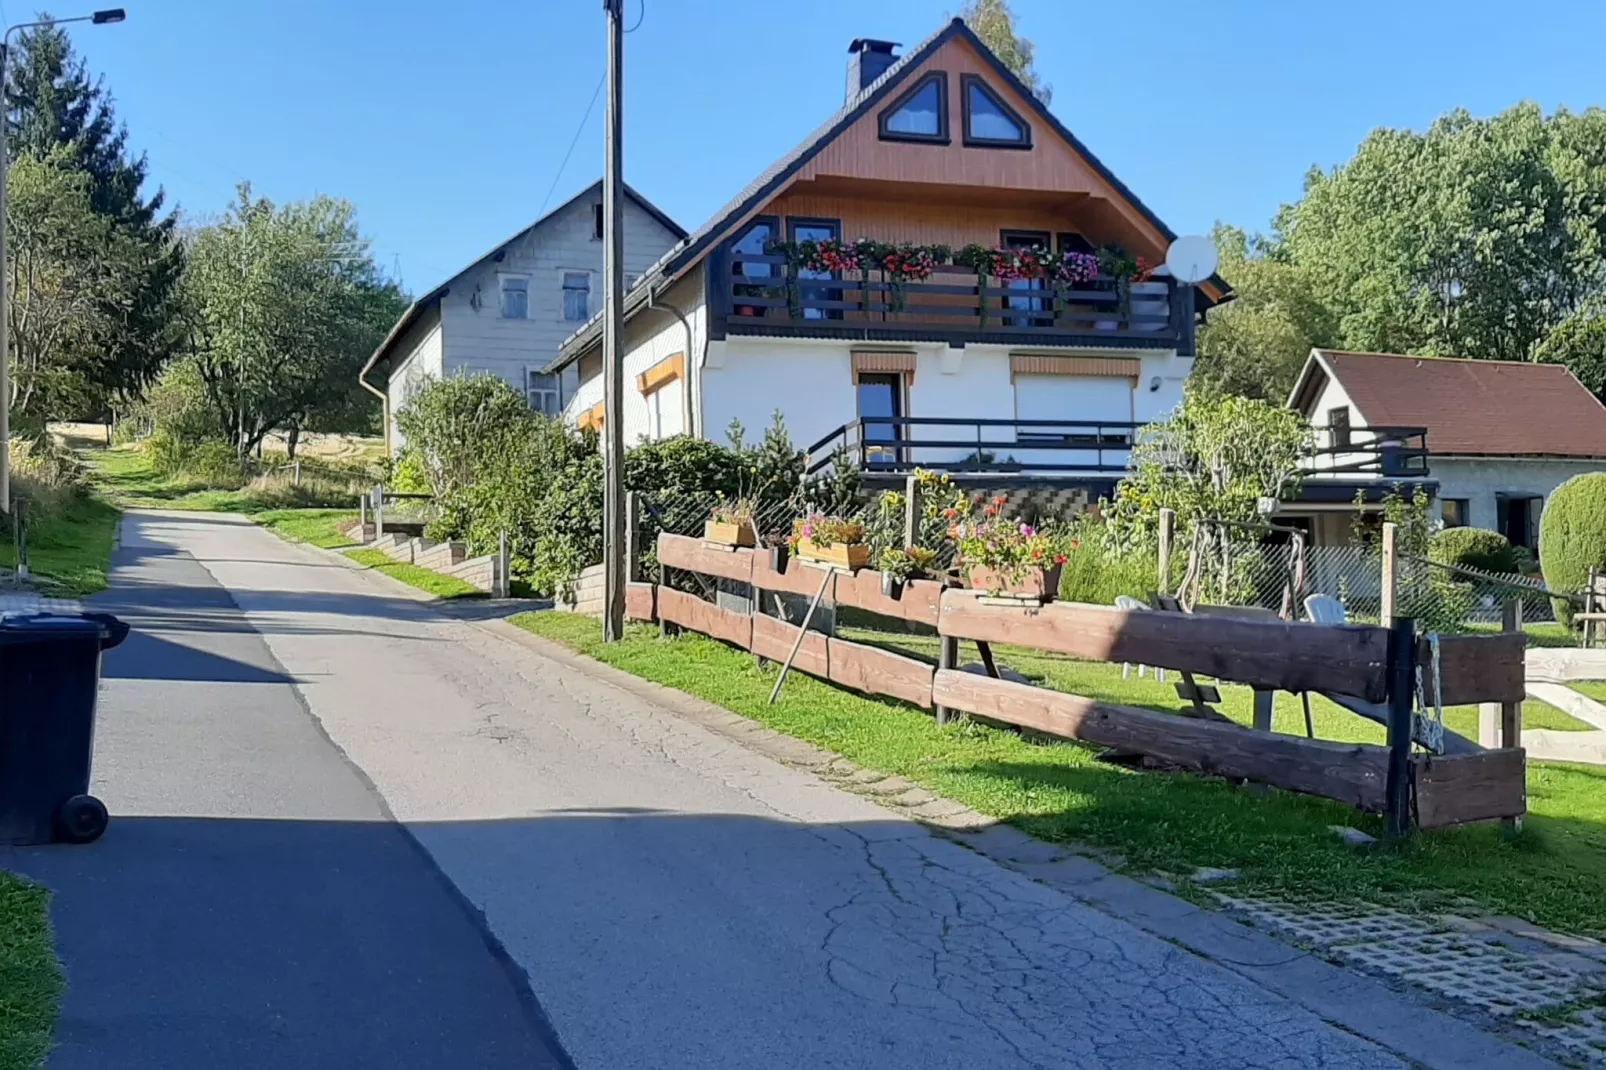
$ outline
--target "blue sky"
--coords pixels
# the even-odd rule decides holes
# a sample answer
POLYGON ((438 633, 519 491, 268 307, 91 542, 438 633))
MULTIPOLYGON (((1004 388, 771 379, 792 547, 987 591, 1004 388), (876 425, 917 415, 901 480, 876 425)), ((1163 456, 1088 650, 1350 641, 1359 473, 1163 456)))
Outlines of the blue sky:
MULTIPOLYGON (((601 0, 388 0, 128 0, 127 23, 79 29, 77 44, 112 90, 135 147, 149 153, 152 175, 191 216, 219 212, 242 177, 276 200, 328 193, 353 200, 378 257, 416 292, 437 283, 536 217, 604 67, 601 0)), ((1524 99, 1575 109, 1606 102, 1599 43, 1606 38, 1606 3, 1573 0, 1513 8, 1508 0, 1358 0, 1336 5, 1283 0, 1150 0, 1142 5, 1013 0, 1020 30, 1038 44, 1038 69, 1054 87, 1054 111, 1177 232, 1204 232, 1217 218, 1257 229, 1299 191, 1307 168, 1343 162, 1369 130, 1382 125, 1420 128, 1452 106, 1485 116, 1524 99)), ((626 40, 626 177, 690 229, 841 104, 848 40, 867 35, 914 44, 942 25, 962 0, 646 0, 645 20, 626 40)), ((600 100, 550 202, 554 206, 601 175, 602 109, 600 100)), ((0 0, 0 14, 19 21, 31 13, 21 0, 0 0)), ((631 21, 644 0, 626 0, 631 21)))

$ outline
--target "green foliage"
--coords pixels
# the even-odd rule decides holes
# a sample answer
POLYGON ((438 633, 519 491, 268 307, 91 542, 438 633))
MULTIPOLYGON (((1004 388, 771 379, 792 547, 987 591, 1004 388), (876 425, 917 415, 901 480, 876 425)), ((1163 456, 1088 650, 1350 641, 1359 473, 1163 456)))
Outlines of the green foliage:
POLYGON ((536 590, 566 598, 572 596, 574 583, 582 569, 602 560, 603 467, 594 432, 573 440, 576 447, 553 474, 546 492, 537 502, 528 529, 535 538, 530 561, 530 581, 536 590))
MULTIPOLYGON (((1540 561, 1546 585, 1559 594, 1572 594, 1582 590, 1591 569, 1606 570, 1606 471, 1576 475, 1555 490, 1546 503, 1540 521, 1540 561)), ((1570 626, 1574 607, 1564 599, 1554 599, 1557 619, 1570 626)))
POLYGON ((216 489, 234 489, 244 485, 245 478, 241 462, 230 443, 216 439, 188 440, 165 428, 159 427, 142 445, 155 471, 170 479, 184 478, 202 487, 216 489))
POLYGON ((1297 488, 1299 464, 1311 447, 1311 430, 1296 413, 1258 400, 1234 396, 1218 396, 1190 387, 1181 406, 1164 420, 1144 428, 1133 451, 1132 474, 1122 481, 1108 512, 1112 535, 1123 548, 1146 545, 1157 528, 1160 509, 1170 507, 1184 526, 1203 519, 1261 524, 1258 502, 1263 497, 1279 498, 1297 488))
POLYGON ((1600 266, 1606 246, 1606 111, 1557 112, 1546 118, 1538 106, 1527 102, 1486 120, 1455 110, 1435 122, 1425 133, 1380 128, 1367 137, 1349 162, 1329 172, 1311 171, 1301 200, 1285 208, 1277 220, 1276 254, 1304 271, 1317 296, 1337 317, 1341 344, 1354 350, 1528 360, 1548 335, 1606 289, 1600 266))
POLYGON ((1338 323, 1304 269, 1272 254, 1263 239, 1250 239, 1243 230, 1218 224, 1213 235, 1222 258, 1219 272, 1234 288, 1234 299, 1211 312, 1207 324, 1199 332, 1196 364, 1191 380, 1215 392, 1240 395, 1280 405, 1286 400, 1312 348, 1330 346, 1338 341, 1338 323))
POLYGON ((359 386, 355 376, 407 303, 394 284, 383 278, 358 229, 351 204, 321 195, 307 201, 278 204, 255 196, 245 183, 221 220, 191 235, 182 298, 186 347, 204 386, 212 437, 227 438, 243 457, 274 429, 340 431, 370 429, 376 404, 359 386))
POLYGON ((1518 559, 1506 537, 1498 532, 1469 527, 1445 528, 1430 537, 1429 558, 1435 562, 1495 573, 1514 573, 1520 570, 1518 559))
POLYGON ((1431 498, 1420 486, 1405 495, 1399 485, 1394 485, 1382 496, 1380 513, 1366 513, 1364 495, 1357 491, 1351 531, 1351 543, 1378 550, 1380 544, 1382 523, 1392 523, 1396 526, 1395 543, 1397 553, 1418 558, 1429 557, 1434 525, 1430 515, 1431 498))
POLYGON ((968 0, 960 15, 970 28, 1019 79, 1047 106, 1052 98, 1052 88, 1044 83, 1033 67, 1035 50, 1033 42, 1016 34, 1013 14, 1007 0, 968 0))
POLYGON ((1099 518, 1084 516, 1073 522, 1069 528, 1070 547, 1061 577, 1059 599, 1066 601, 1112 606, 1117 596, 1126 595, 1146 602, 1157 590, 1158 557, 1148 546, 1123 546, 1111 537, 1110 527, 1099 518))
POLYGON ((490 481, 493 474, 507 465, 511 454, 522 454, 541 417, 531 411, 525 399, 500 376, 484 373, 431 382, 414 393, 395 415, 398 428, 406 439, 409 462, 421 468, 432 493, 446 502, 473 486, 490 481))
POLYGON ((1563 321, 1539 344, 1534 353, 1534 361, 1542 363, 1564 364, 1598 398, 1606 402, 1606 313, 1598 304, 1563 321))
POLYGON ((742 454, 705 440, 686 436, 675 437, 643 443, 627 451, 625 476, 628 487, 653 493, 656 500, 667 502, 704 499, 712 493, 731 498, 745 494, 748 469, 742 454))

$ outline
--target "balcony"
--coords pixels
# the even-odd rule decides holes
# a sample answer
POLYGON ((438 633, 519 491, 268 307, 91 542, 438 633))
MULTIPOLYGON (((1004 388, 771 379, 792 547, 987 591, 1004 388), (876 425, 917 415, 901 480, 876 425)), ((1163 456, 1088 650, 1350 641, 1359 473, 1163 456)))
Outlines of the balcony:
POLYGON ((1122 294, 1114 279, 1102 277, 1059 290, 1037 282, 999 280, 959 265, 940 265, 927 280, 896 282, 875 270, 844 278, 800 271, 780 254, 727 252, 712 268, 728 334, 926 341, 1170 349, 1193 352, 1193 289, 1164 278, 1133 284, 1130 294, 1122 294))
MULTIPOLYGON (((1081 482, 1111 484, 1127 473, 1132 448, 1145 425, 1118 421, 1101 422, 921 417, 865 417, 840 426, 808 447, 807 471, 811 474, 825 470, 843 453, 865 476, 902 477, 918 469, 956 474, 1020 477, 1034 483, 1081 482)), ((1317 442, 1302 469, 1301 500, 1349 502, 1368 487, 1380 493, 1396 481, 1422 481, 1430 474, 1424 428, 1315 428, 1317 442)))

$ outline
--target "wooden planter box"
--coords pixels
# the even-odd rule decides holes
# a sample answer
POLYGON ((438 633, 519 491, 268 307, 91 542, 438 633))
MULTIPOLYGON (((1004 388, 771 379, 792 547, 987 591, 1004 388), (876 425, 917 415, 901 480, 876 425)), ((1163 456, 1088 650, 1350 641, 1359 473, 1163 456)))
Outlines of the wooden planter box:
POLYGON ((755 547, 756 543, 753 529, 750 524, 723 523, 710 520, 705 522, 704 535, 705 541, 736 547, 755 547))
POLYGON ((870 549, 866 544, 835 544, 827 548, 819 547, 807 538, 798 540, 796 551, 799 558, 833 565, 844 569, 855 570, 866 567, 869 563, 870 549))
POLYGON ((976 566, 968 569, 967 582, 971 589, 1042 602, 1053 601, 1057 596, 1063 566, 1056 565, 1046 568, 1036 568, 1025 571, 1017 581, 991 568, 976 566))

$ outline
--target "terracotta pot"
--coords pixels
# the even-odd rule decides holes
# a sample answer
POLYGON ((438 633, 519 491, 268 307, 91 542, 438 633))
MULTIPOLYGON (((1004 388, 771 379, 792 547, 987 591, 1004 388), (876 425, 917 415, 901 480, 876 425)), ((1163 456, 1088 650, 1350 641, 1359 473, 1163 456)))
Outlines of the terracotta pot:
POLYGON ((755 547, 756 543, 752 526, 748 524, 725 523, 710 520, 705 522, 704 537, 706 541, 737 547, 755 547))
POLYGON ((971 589, 1047 602, 1056 599, 1063 566, 1055 565, 1047 568, 1032 568, 1020 573, 1018 579, 1014 579, 1009 575, 985 566, 974 566, 968 569, 967 576, 968 585, 971 589))
POLYGON ((799 539, 796 549, 798 558, 834 565, 841 568, 855 570, 866 567, 869 561, 870 548, 864 544, 834 544, 829 547, 819 547, 808 539, 799 539))

